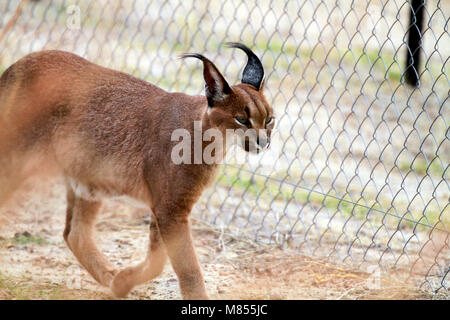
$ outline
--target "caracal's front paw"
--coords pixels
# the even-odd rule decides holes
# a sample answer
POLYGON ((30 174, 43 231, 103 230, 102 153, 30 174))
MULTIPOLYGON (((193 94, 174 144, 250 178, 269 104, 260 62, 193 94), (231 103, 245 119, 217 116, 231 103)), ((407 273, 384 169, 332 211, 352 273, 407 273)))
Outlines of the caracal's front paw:
POLYGON ((134 286, 134 282, 132 280, 133 269, 131 268, 126 268, 115 275, 115 276, 111 282, 110 288, 115 296, 121 298, 123 298, 127 296, 134 286))

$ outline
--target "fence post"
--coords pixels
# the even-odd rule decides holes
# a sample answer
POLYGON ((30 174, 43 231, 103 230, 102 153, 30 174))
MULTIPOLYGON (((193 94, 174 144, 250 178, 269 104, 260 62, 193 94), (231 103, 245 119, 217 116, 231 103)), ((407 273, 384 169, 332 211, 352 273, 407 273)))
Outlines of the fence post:
POLYGON ((423 44, 422 36, 423 24, 423 20, 425 8, 425 0, 411 0, 410 21, 408 29, 408 35, 407 54, 405 70, 405 79, 407 84, 414 86, 419 86, 419 70, 421 54, 420 53, 420 49, 423 44))

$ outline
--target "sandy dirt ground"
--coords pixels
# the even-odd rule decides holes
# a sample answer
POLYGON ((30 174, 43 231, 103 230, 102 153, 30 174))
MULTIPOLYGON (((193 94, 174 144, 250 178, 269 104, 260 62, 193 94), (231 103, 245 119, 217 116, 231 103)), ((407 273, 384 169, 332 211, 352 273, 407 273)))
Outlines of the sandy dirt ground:
MULTIPOLYGON (((194 240, 209 294, 212 299, 428 299, 432 297, 401 277, 384 275, 374 280, 370 272, 363 272, 316 258, 305 256, 298 252, 283 250, 250 242, 230 235, 223 231, 205 224, 194 217, 192 221, 194 240)), ((29 186, 15 196, 9 204, 1 209, 0 248, 0 299, 115 299, 108 289, 100 286, 93 279, 78 263, 66 245, 62 236, 66 206, 63 186, 55 180, 37 188, 29 186)), ((97 241, 102 250, 118 269, 137 263, 144 258, 147 246, 149 221, 147 211, 107 200, 103 205, 97 225, 97 241)), ((133 290, 127 299, 180 299, 177 277, 168 263, 161 276, 133 290)))

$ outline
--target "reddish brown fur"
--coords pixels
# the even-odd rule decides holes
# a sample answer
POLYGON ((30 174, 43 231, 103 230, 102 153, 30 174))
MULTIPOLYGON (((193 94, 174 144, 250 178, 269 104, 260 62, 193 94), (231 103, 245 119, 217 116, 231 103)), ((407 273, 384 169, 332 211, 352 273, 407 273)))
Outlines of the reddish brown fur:
POLYGON ((161 271, 168 255, 179 278, 182 297, 187 298, 207 298, 199 266, 192 244, 188 220, 189 213, 204 189, 214 178, 217 168, 215 164, 175 165, 170 158, 172 148, 176 142, 171 141, 172 130, 183 127, 193 132, 194 120, 202 121, 203 129, 216 128, 222 130, 240 127, 234 121, 235 116, 245 114, 244 105, 249 108, 255 129, 264 129, 266 118, 272 116, 272 110, 260 91, 247 84, 232 86, 233 93, 221 100, 208 112, 207 99, 203 96, 189 96, 182 93, 169 93, 151 84, 127 74, 101 67, 73 54, 60 51, 41 51, 24 57, 5 71, 0 79, 0 204, 29 176, 38 172, 62 175, 68 179, 67 219, 64 237, 81 264, 102 284, 110 287, 117 296, 124 296, 136 285, 157 276, 161 271), (92 239, 92 234, 100 200, 79 198, 70 179, 87 187, 89 193, 101 193, 107 196, 126 195, 147 204, 156 219, 151 225, 151 238, 147 259, 139 265, 117 272, 97 249, 92 239))

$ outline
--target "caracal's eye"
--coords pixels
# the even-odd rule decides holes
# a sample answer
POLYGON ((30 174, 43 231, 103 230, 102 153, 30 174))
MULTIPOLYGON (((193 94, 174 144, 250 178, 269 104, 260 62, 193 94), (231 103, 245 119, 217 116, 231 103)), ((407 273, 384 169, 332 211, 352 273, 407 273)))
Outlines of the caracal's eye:
POLYGON ((246 125, 248 121, 248 119, 246 117, 242 116, 238 116, 234 118, 236 119, 235 120, 238 124, 242 125, 246 125))
POLYGON ((267 119, 266 117, 265 124, 266 126, 272 124, 274 120, 274 118, 272 117, 268 117, 267 119))

